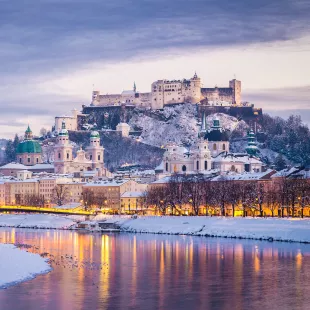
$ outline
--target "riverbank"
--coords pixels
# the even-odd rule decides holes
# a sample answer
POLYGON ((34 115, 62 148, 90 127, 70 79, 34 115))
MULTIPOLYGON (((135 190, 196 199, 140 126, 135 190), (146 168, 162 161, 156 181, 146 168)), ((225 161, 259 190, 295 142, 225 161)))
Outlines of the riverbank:
MULTIPOLYGON (((122 232, 184 235, 231 238, 250 239, 276 241, 295 242, 310 243, 310 219, 276 218, 241 218, 190 216, 186 217, 170 216, 141 216, 134 218, 130 216, 120 216, 98 215, 91 222, 95 223, 101 221, 105 221, 119 225, 122 232)), ((78 221, 84 220, 82 217, 62 216, 38 214, 5 214, 0 216, 0 227, 32 228, 59 229, 76 229, 78 221)))
POLYGON ((166 217, 139 217, 135 219, 123 217, 117 217, 115 216, 108 219, 109 222, 114 222, 120 225, 122 231, 137 233, 170 234, 179 235, 190 235, 212 237, 237 238, 244 239, 252 239, 274 241, 297 242, 310 243, 310 220, 306 219, 258 218, 243 218, 213 217, 166 217))
POLYGON ((6 288, 15 284, 35 278, 37 275, 42 274, 49 272, 51 268, 46 259, 37 254, 30 253, 24 250, 22 250, 11 244, 0 244, 0 289, 6 288))

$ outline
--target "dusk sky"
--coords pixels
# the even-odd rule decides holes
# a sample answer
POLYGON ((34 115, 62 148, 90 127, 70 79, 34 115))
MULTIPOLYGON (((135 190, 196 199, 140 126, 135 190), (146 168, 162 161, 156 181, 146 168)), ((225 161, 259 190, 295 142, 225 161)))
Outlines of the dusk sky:
POLYGON ((177 1, 155 0, 115 0, 111 1, 93 0, 0 0, 0 57, 1 69, 0 100, 2 116, 0 122, 2 137, 12 137, 16 132, 21 134, 29 123, 37 135, 41 127, 51 128, 56 115, 69 114, 72 108, 80 109, 82 104, 90 104, 92 87, 104 93, 118 93, 125 89, 131 89, 135 80, 138 91, 149 92, 151 83, 158 79, 179 79, 192 77, 195 71, 201 77, 205 87, 228 86, 228 81, 235 76, 242 81, 242 100, 251 102, 268 113, 286 117, 290 114, 301 114, 304 121, 310 124, 310 0, 260 0, 254 1, 234 0, 183 0, 177 1))

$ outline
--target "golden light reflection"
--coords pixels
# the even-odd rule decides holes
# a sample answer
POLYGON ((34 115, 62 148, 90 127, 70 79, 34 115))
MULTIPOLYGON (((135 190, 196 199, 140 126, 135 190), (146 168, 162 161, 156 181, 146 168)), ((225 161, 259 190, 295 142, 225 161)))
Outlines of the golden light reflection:
POLYGON ((302 259, 303 261, 302 252, 301 254, 300 249, 296 255, 296 264, 297 270, 300 270, 302 266, 302 259))
POLYGON ((110 285, 109 281, 110 273, 110 243, 109 236, 107 235, 102 235, 101 244, 101 266, 102 268, 100 274, 100 285, 101 283, 100 290, 100 298, 104 303, 107 302, 109 295, 109 289, 110 285))

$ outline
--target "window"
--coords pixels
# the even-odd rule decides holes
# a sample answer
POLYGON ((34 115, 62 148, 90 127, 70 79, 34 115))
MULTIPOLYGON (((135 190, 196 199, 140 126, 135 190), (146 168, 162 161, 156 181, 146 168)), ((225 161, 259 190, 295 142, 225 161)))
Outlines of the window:
POLYGON ((19 162, 22 163, 22 158, 21 159, 20 157, 19 162))
POLYGON ((208 162, 206 160, 204 163, 204 169, 207 170, 208 168, 208 162))
POLYGON ((199 161, 197 161, 196 164, 196 169, 199 170, 199 161))
POLYGON ((183 165, 182 167, 182 171, 185 172, 186 172, 186 165, 183 165))
POLYGON ((61 157, 61 154, 59 152, 58 154, 58 159, 62 158, 61 157))
POLYGON ((100 161, 100 155, 98 155, 98 161, 100 161))
POLYGON ((39 161, 39 159, 37 157, 36 160, 37 164, 39 161))
POLYGON ((234 165, 231 166, 231 171, 236 171, 236 169, 234 165))
POLYGON ((69 159, 69 153, 67 153, 67 159, 69 159))
POLYGON ((223 150, 227 149, 226 148, 226 145, 224 143, 223 145, 223 150))
POLYGON ((216 144, 213 144, 213 150, 214 150, 218 149, 216 148, 216 144))
POLYGON ((30 158, 28 156, 28 163, 30 163, 30 158))
POLYGON ((168 163, 166 163, 166 171, 168 171, 168 163))
POLYGON ((90 155, 90 160, 92 160, 92 155, 90 155))

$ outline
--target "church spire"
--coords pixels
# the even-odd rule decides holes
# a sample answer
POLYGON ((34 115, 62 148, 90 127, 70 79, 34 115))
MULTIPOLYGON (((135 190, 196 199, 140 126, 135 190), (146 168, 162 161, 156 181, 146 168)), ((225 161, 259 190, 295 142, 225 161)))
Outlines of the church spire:
POLYGON ((258 151, 257 145, 256 142, 255 134, 252 128, 248 133, 247 137, 248 141, 248 146, 246 147, 246 151, 250 156, 254 156, 257 155, 258 151))
POLYGON ((136 83, 134 81, 133 91, 136 93, 136 83))

